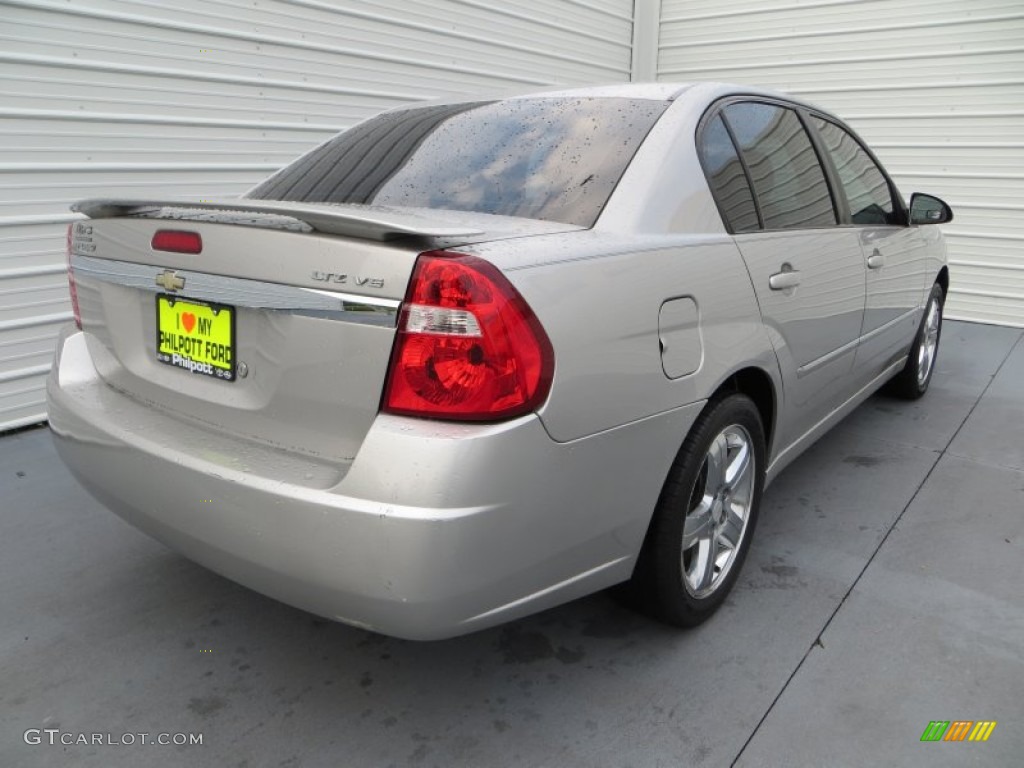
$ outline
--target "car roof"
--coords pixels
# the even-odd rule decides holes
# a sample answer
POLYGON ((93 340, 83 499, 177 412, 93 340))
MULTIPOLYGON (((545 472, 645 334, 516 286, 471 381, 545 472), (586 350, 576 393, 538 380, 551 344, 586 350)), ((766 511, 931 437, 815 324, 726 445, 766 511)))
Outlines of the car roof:
POLYGON ((519 94, 511 98, 620 98, 643 99, 663 101, 672 100, 694 85, 690 83, 647 83, 626 83, 568 88, 557 88, 519 94))
POLYGON ((666 101, 682 100, 707 104, 727 96, 746 96, 763 97, 785 101, 815 109, 819 109, 816 105, 782 91, 755 86, 723 82, 705 81, 701 82, 647 82, 612 84, 567 88, 552 88, 506 96, 507 99, 558 98, 624 98, 666 101))
POLYGON ((706 81, 702 82, 648 82, 609 84, 577 87, 554 87, 523 92, 519 90, 501 93, 465 95, 460 97, 445 97, 395 106, 386 112, 429 106, 435 106, 482 101, 505 101, 525 99, 560 98, 617 98, 687 102, 689 108, 702 110, 719 99, 730 96, 749 96, 776 99, 827 113, 816 105, 784 92, 761 87, 721 82, 706 81))
POLYGON ((685 101, 698 108, 728 96, 749 96, 776 99, 827 113, 816 105, 786 92, 757 86, 711 81, 696 82, 651 82, 615 84, 570 88, 548 89, 505 97, 511 99, 580 97, 585 98, 619 98, 646 99, 662 101, 685 101))

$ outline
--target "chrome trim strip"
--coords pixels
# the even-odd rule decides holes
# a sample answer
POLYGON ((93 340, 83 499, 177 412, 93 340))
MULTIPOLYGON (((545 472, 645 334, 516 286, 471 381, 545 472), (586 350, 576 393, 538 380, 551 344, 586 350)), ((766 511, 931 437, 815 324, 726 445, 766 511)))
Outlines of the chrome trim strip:
POLYGON ((908 311, 888 322, 874 329, 861 337, 860 341, 864 342, 871 339, 895 325, 905 320, 917 312, 921 311, 922 307, 917 307, 908 311))
POLYGON ((916 312, 920 311, 920 307, 910 310, 850 342, 797 369, 798 378, 805 376, 822 366, 834 360, 863 343, 886 331, 895 325, 905 320, 916 312))
POLYGON ((167 270, 161 267, 80 255, 72 255, 71 264, 77 278, 85 278, 142 290, 240 307, 270 310, 353 323, 395 328, 400 301, 247 279, 214 275, 188 270, 172 270, 185 280, 185 288, 172 294, 156 284, 156 277, 167 270))
POLYGON ((837 359, 843 355, 854 350, 862 342, 859 337, 838 348, 802 366, 797 369, 797 377, 800 378, 837 359))

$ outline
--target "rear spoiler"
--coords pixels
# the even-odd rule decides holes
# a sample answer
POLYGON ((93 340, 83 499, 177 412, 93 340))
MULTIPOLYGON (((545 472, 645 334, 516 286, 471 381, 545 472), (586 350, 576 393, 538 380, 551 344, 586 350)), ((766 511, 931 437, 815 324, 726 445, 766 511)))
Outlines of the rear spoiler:
POLYGON ((301 222, 317 232, 383 241, 408 236, 439 238, 473 236, 483 234, 482 230, 464 226, 439 226, 434 218, 418 211, 343 204, 308 204, 292 202, 234 199, 215 201, 199 201, 184 199, 135 199, 94 198, 76 202, 70 209, 94 219, 137 215, 156 218, 189 219, 189 211, 198 214, 203 211, 288 218, 301 222))

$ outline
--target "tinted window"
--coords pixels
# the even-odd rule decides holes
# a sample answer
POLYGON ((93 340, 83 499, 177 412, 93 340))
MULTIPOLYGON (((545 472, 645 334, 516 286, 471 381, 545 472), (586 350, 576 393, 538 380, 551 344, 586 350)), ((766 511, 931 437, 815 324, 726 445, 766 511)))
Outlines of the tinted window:
POLYGON ((251 198, 311 202, 384 204, 460 210, 551 220, 586 226, 593 224, 644 137, 667 106, 667 102, 610 98, 536 98, 415 108, 382 114, 358 125, 308 153, 249 193, 251 198))
POLYGON ((724 113, 752 177, 752 181, 766 229, 823 227, 836 224, 836 218, 824 173, 812 144, 794 110, 762 103, 741 103, 725 107, 724 113))
POLYGON ((819 132, 836 168, 850 207, 852 221, 856 224, 895 224, 894 207, 890 188, 883 174, 871 158, 852 135, 836 124, 814 117, 812 122, 819 132))
POLYGON ((705 127, 701 135, 700 153, 704 169, 726 224, 732 232, 744 232, 758 230, 760 226, 753 198, 746 175, 740 161, 735 147, 720 116, 715 116, 705 127))

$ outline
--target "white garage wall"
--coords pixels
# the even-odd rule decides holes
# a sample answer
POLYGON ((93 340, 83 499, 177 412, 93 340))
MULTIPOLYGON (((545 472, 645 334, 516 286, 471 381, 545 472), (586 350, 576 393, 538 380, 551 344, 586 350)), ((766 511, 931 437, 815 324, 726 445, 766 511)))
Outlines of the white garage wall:
POLYGON ((64 234, 70 202, 86 196, 236 195, 327 136, 385 108, 406 102, 493 89, 523 89, 545 85, 627 81, 630 74, 633 0, 15 0, 0 0, 0 430, 45 419, 43 385, 58 328, 70 318, 64 269, 64 234))
POLYGON ((876 151, 904 194, 925 190, 946 199, 955 209, 955 221, 945 227, 951 259, 952 288, 946 316, 1024 327, 1024 4, 1019 0, 784 0, 662 0, 657 75, 661 81, 719 80, 780 88, 810 100, 846 118, 876 151))

